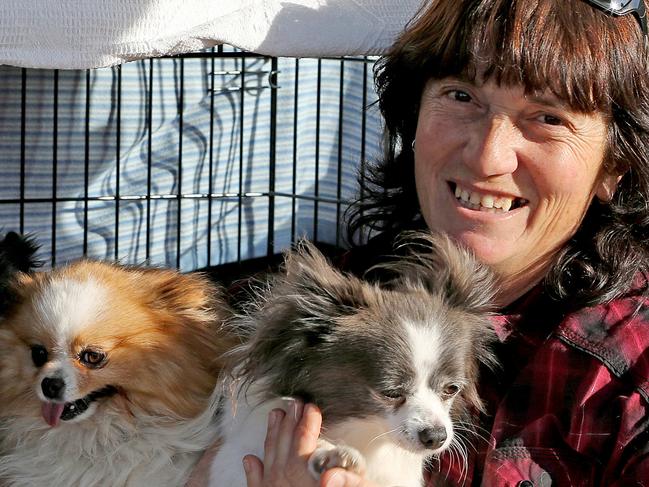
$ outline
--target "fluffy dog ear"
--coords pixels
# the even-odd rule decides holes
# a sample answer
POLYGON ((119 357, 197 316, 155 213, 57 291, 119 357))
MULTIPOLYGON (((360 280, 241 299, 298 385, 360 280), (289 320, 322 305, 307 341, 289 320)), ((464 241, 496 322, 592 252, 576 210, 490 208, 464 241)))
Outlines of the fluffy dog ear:
POLYGON ((356 277, 344 274, 335 268, 315 246, 304 238, 290 251, 286 255, 284 267, 285 275, 282 279, 285 285, 292 288, 297 299, 299 296, 302 305, 309 313, 317 315, 324 311, 328 317, 349 314, 366 303, 365 295, 361 281, 356 277))
POLYGON ((276 385, 277 389, 289 394, 295 392, 292 385, 300 381, 296 380, 308 369, 303 366, 319 349, 333 346, 333 335, 339 319, 358 311, 366 301, 365 288, 359 279, 344 274, 334 268, 313 244, 303 240, 286 253, 282 271, 273 276, 267 287, 258 290, 255 297, 249 302, 245 313, 232 323, 238 334, 244 335, 246 344, 237 353, 232 362, 243 365, 239 372, 251 381, 260 376, 269 377, 276 385))
POLYGON ((169 269, 152 268, 142 270, 146 277, 140 284, 149 286, 151 290, 150 294, 153 307, 165 309, 192 319, 209 321, 214 307, 218 304, 220 308, 224 307, 224 300, 222 291, 207 277, 199 273, 189 273, 185 274, 169 269))
MULTIPOLYGON (((472 346, 466 358, 467 376, 475 378, 479 377, 481 366, 484 366, 494 372, 500 370, 500 364, 494 352, 494 344, 498 341, 497 336, 490 320, 488 316, 484 316, 482 323, 476 322, 472 328, 472 346)), ((462 391, 462 395, 465 401, 473 409, 485 413, 484 404, 477 390, 477 381, 471 380, 462 391)))
POLYGON ((24 235, 20 235, 14 232, 8 232, 0 242, 0 315, 4 314, 8 307, 14 302, 17 297, 11 287, 12 283, 21 275, 31 272, 35 268, 41 266, 42 262, 36 259, 35 255, 39 247, 31 236, 24 235))
POLYGON ((28 235, 20 235, 13 231, 7 233, 0 242, 0 272, 3 277, 8 274, 12 275, 18 272, 27 273, 42 265, 41 261, 34 257, 39 248, 33 237, 28 235))
POLYGON ((494 295, 495 279, 490 269, 477 261, 469 251, 457 245, 447 235, 424 232, 406 232, 400 236, 399 247, 405 248, 407 256, 387 264, 387 268, 396 274, 396 281, 414 287, 422 287, 432 294, 444 294, 449 304, 471 311, 487 311, 491 308, 494 295))

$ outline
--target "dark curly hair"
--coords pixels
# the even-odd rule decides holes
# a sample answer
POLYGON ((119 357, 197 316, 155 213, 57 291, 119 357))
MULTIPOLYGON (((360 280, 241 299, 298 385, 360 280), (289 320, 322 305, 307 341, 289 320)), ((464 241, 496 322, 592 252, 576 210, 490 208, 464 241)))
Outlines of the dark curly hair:
POLYGON ((581 0, 436 0, 423 7, 386 55, 376 63, 375 76, 380 108, 385 121, 385 147, 383 160, 366 166, 366 174, 361 174, 365 194, 349 210, 348 240, 355 245, 378 231, 396 235, 403 230, 424 227, 415 190, 413 153, 410 148, 415 135, 421 93, 428 80, 456 76, 474 81, 479 68, 481 76, 500 85, 520 85, 528 92, 549 90, 573 109, 583 113, 603 112, 608 122, 608 136, 604 167, 607 172, 623 176, 611 202, 593 201, 578 231, 559 253, 544 282, 546 290, 557 300, 580 306, 608 301, 627 291, 638 271, 647 272, 649 251, 649 81, 648 44, 634 16, 612 17, 581 0))

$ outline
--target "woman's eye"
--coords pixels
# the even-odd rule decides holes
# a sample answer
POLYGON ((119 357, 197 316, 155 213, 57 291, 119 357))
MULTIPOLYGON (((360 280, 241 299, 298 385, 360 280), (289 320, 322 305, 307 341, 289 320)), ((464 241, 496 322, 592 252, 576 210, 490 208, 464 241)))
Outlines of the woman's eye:
POLYGON ((454 90, 449 93, 449 94, 455 101, 464 102, 470 102, 472 99, 470 95, 466 92, 461 90, 454 90))
POLYGON ((564 124, 564 121, 560 118, 553 115, 548 114, 545 114, 541 115, 540 120, 545 124, 555 126, 559 126, 564 124))
POLYGON ((79 354, 79 358, 82 363, 83 364, 89 367, 97 367, 101 365, 105 361, 106 355, 105 353, 99 351, 89 350, 84 350, 79 354))
POLYGON ((33 362, 36 367, 41 367, 47 362, 48 358, 48 353, 45 347, 41 345, 31 345, 31 357, 33 362))

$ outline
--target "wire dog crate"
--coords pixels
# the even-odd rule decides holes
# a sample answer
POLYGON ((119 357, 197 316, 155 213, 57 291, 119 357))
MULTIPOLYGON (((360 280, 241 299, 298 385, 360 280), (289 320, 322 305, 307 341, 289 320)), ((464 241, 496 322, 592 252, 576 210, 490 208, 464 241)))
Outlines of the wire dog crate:
POLYGON ((224 46, 207 51, 180 56, 142 60, 111 68, 84 71, 38 70, 1 66, 0 75, 4 89, 0 102, 0 136, 3 158, 0 168, 0 229, 33 234, 41 245, 40 256, 50 267, 82 256, 178 267, 184 271, 275 254, 303 235, 324 243, 343 245, 341 226, 345 206, 358 192, 357 171, 360 163, 378 156, 382 129, 372 86, 372 58, 298 59, 263 57, 224 46))

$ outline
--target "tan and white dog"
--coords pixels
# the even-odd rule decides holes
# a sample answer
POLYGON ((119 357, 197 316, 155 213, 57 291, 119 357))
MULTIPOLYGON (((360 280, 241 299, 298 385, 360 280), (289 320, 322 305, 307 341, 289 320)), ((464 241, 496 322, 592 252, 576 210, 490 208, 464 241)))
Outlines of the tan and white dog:
MULTIPOLYGON (((14 264, 17 250, 0 255, 3 302, 0 323, 0 486, 178 486, 184 483, 203 450, 216 439, 216 415, 208 407, 222 364, 219 357, 233 344, 220 324, 230 314, 219 289, 199 274, 183 274, 171 269, 149 268, 83 260, 50 271, 23 272, 14 264)), ((9 237, 27 253, 25 242, 11 233, 9 237)))

